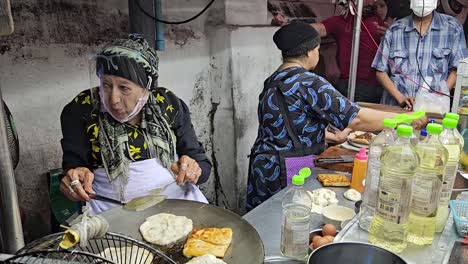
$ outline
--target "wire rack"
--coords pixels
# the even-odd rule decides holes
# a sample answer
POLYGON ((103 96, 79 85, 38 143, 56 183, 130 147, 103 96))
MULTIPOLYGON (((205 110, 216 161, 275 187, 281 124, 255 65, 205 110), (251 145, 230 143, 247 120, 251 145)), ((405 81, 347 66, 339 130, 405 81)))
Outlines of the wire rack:
MULTIPOLYGON (((85 253, 102 258, 107 259, 108 263, 133 264, 174 264, 176 263, 169 257, 160 251, 140 241, 120 234, 108 232, 103 238, 99 238, 88 240, 88 245, 82 248, 79 244, 67 251, 60 250, 59 244, 62 240, 63 232, 49 235, 34 241, 22 249, 17 252, 17 254, 23 254, 31 252, 46 251, 50 250, 56 252, 56 251, 65 252, 68 254, 75 254, 76 252, 85 253)), ((100 262, 92 262, 96 264, 100 262)))
POLYGON ((113 264, 117 262, 110 261, 104 258, 95 255, 90 253, 82 252, 76 252, 64 250, 43 250, 39 251, 33 251, 20 254, 6 260, 5 263, 13 263, 17 264, 21 263, 32 264, 47 264, 51 263, 56 264, 92 263, 94 264, 99 263, 105 264, 109 263, 113 264))

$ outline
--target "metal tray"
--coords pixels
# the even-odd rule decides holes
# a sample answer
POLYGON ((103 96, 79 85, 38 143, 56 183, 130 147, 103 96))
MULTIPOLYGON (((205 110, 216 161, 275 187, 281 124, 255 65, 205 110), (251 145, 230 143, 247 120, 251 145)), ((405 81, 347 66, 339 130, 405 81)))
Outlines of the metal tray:
MULTIPOLYGON (((233 240, 223 260, 229 264, 261 264, 264 260, 264 249, 262 241, 256 230, 245 220, 238 215, 230 211, 211 205, 192 201, 171 199, 168 199, 160 203, 143 211, 137 212, 124 210, 122 207, 117 207, 100 214, 110 223, 110 232, 117 232, 144 241, 139 231, 140 225, 144 222, 147 217, 160 213, 169 213, 190 218, 193 222, 194 228, 211 227, 219 227, 217 228, 230 227, 233 231, 233 240)), ((189 260, 181 254, 171 255, 174 260, 179 263, 184 263, 189 260)))

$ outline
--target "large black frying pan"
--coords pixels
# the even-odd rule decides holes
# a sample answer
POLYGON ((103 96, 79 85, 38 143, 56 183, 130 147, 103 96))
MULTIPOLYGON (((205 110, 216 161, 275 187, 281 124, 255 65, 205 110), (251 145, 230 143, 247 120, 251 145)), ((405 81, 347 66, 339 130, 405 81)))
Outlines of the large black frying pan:
MULTIPOLYGON (((144 241, 139 231, 140 225, 144 222, 147 217, 160 213, 168 213, 181 216, 185 216, 193 220, 194 228, 209 227, 215 227, 219 228, 228 227, 233 230, 233 240, 224 257, 224 261, 230 264, 262 264, 264 260, 264 251, 263 244, 259 235, 255 229, 246 221, 236 214, 230 211, 212 205, 196 202, 184 200, 168 199, 160 203, 143 211, 138 212, 125 210, 121 207, 117 207, 100 214, 110 223, 110 232, 120 233, 144 241)), ((177 263, 184 263, 188 260, 181 254, 171 256, 177 263)))

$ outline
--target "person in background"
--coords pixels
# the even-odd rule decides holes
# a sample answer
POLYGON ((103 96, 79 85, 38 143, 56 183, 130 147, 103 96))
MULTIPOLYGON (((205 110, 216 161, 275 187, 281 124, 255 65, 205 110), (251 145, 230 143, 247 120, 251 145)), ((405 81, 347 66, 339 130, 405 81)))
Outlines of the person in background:
MULTIPOLYGON (((274 34, 273 40, 282 53, 283 62, 273 74, 265 80, 263 90, 259 96, 258 115, 259 125, 257 138, 251 150, 249 165, 246 210, 251 210, 278 192, 286 186, 285 164, 284 157, 301 157, 320 154, 325 150, 325 135, 327 126, 331 125, 339 130, 351 130, 378 131, 383 129, 383 118, 392 118, 395 114, 360 107, 343 96, 326 80, 312 71, 317 66, 319 59, 320 36, 318 32, 307 23, 296 21, 282 27, 274 34)), ((427 120, 418 120, 415 126, 421 128, 427 120)))
MULTIPOLYGON (((377 47, 374 42, 379 43, 386 29, 384 21, 376 12, 375 0, 364 0, 363 5, 362 20, 364 24, 369 30, 370 35, 362 26, 360 40, 360 50, 358 59, 356 89, 355 92, 355 102, 362 102, 379 103, 382 95, 382 88, 378 84, 375 77, 375 70, 371 68, 371 64, 377 51, 377 47)), ((352 43, 355 17, 349 11, 348 1, 341 1, 344 6, 344 11, 341 15, 328 18, 319 23, 313 23, 312 26, 319 32, 321 37, 332 36, 336 41, 338 49, 336 57, 341 74, 337 86, 338 91, 346 97, 348 94, 348 87, 350 66, 352 50, 352 43)))
POLYGON ((410 0, 410 4, 413 14, 398 20, 388 29, 380 46, 381 53, 376 54, 372 66, 377 71, 376 75, 378 80, 384 88, 384 92, 381 103, 388 105, 398 105, 407 109, 412 109, 415 102, 415 97, 421 85, 428 86, 432 89, 437 91, 441 90, 441 85, 446 85, 450 91, 455 85, 458 62, 462 59, 462 50, 466 48, 465 38, 462 26, 455 18, 434 11, 437 6, 437 0, 410 0))
POLYGON ((375 3, 376 8, 376 12, 379 17, 384 21, 385 27, 387 27, 388 28, 394 21, 394 17, 393 19, 390 15, 388 2, 391 0, 377 0, 375 3))
POLYGON ((103 196, 126 202, 136 197, 148 195, 151 190, 166 186, 164 193, 168 198, 192 200, 207 203, 206 199, 196 185, 206 182, 210 174, 211 164, 202 145, 198 140, 191 122, 189 109, 186 104, 168 89, 156 86, 159 75, 158 63, 159 59, 156 52, 140 34, 132 34, 126 39, 117 39, 103 47, 96 57, 96 73, 100 81, 100 86, 80 92, 63 110, 61 115, 63 160, 62 166, 66 174, 61 181, 60 190, 72 201, 87 201, 94 213, 99 213, 115 206, 109 203, 93 200, 92 195, 96 193, 103 196))

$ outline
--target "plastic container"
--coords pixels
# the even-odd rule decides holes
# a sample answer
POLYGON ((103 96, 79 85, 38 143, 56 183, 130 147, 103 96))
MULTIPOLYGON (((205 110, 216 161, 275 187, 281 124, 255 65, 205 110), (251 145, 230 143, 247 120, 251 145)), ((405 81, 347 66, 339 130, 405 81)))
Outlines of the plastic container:
POLYGON ((444 127, 444 130, 439 138, 441 142, 448 151, 448 158, 446 167, 444 173, 442 188, 440 196, 439 205, 436 220, 436 232, 442 232, 449 214, 449 209, 448 207, 457 173, 459 164, 460 156, 460 142, 458 137, 455 132, 456 131, 457 121, 453 119, 445 118, 441 121, 444 127))
MULTIPOLYGON (((453 119, 457 121, 457 125, 458 125, 460 117, 458 114, 454 113, 447 113, 444 117, 444 118, 453 119)), ((464 138, 460 132, 455 128, 454 132, 459 139, 461 146, 462 149, 464 145, 464 138)))
POLYGON ((408 238, 408 242, 418 245, 431 245, 434 239, 436 224, 436 218, 445 167, 447 162, 448 153, 446 149, 439 140, 439 136, 443 129, 442 125, 433 123, 427 125, 428 136, 425 140, 420 142, 415 148, 419 158, 419 165, 416 170, 413 181, 411 211, 409 219, 410 223, 408 238))
POLYGON ((407 246, 407 236, 409 228, 409 219, 413 179, 416 168, 419 166, 419 159, 410 141, 413 131, 412 126, 403 125, 399 125, 397 129, 398 137, 395 142, 386 148, 383 153, 381 159, 381 176, 379 182, 377 209, 370 226, 369 237, 369 242, 374 245, 379 246, 396 253, 402 252, 407 246))
POLYGON ((450 206, 458 235, 462 237, 467 236, 468 234, 468 201, 456 200, 451 200, 450 202, 450 206))
POLYGON ((368 157, 366 153, 366 149, 365 148, 361 148, 360 150, 355 156, 352 174, 351 186, 350 187, 362 193, 364 192, 364 187, 362 183, 366 176, 367 167, 368 163, 368 157))
POLYGON ((292 186, 285 194, 282 201, 282 215, 281 238, 281 242, 280 249, 283 256, 290 257, 301 260, 305 260, 308 254, 309 243, 310 219, 312 202, 311 198, 303 188, 304 182, 304 178, 298 175, 292 177, 292 186))
POLYGON ((378 187, 381 169, 381 164, 380 159, 384 149, 395 141, 395 133, 396 121, 392 119, 384 119, 384 130, 375 137, 370 144, 369 151, 368 164, 365 182, 366 182, 359 215, 359 226, 365 230, 369 231, 370 223, 374 215, 377 202, 377 197, 378 187))

